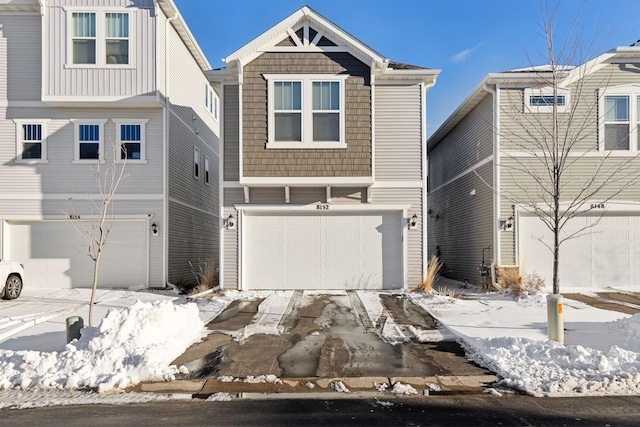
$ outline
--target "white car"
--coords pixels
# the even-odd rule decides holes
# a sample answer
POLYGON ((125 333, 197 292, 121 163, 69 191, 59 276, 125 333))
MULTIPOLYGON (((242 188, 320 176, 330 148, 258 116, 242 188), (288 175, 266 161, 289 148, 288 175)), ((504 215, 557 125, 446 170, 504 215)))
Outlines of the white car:
POLYGON ((23 285, 24 269, 23 265, 17 262, 7 261, 0 261, 0 287, 0 297, 7 299, 15 299, 19 297, 21 293, 23 285))

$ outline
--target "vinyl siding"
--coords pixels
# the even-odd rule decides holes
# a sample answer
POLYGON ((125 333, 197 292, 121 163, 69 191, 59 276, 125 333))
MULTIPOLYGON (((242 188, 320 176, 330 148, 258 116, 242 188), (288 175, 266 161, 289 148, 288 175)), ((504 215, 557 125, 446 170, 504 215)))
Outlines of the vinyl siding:
MULTIPOLYGON (((222 282, 222 286, 226 289, 237 289, 238 285, 238 232, 240 225, 239 223, 237 228, 228 230, 223 227, 222 231, 223 235, 224 255, 224 260, 222 282)), ((244 194, 242 189, 225 189, 224 194, 225 206, 223 210, 223 215, 225 219, 231 214, 238 219, 238 214, 233 205, 244 203, 244 194)))
MULTIPOLYGON (((51 97, 77 96, 81 97, 108 96, 126 97, 138 95, 150 94, 156 90, 155 52, 156 48, 154 8, 152 0, 144 0, 136 3, 132 8, 129 0, 93 1, 78 1, 66 0, 50 2, 45 8, 45 31, 47 35, 43 69, 48 70, 45 81, 44 94, 51 97), (118 8, 130 13, 130 41, 129 48, 130 64, 125 66, 93 66, 85 67, 77 65, 69 66, 72 61, 69 41, 70 33, 69 29, 71 13, 76 10, 104 10, 104 7, 118 8)), ((97 43, 104 42, 98 33, 97 43)), ((103 58, 97 58, 98 62, 103 58)), ((98 14, 97 19, 102 15, 98 14)))
POLYGON ((223 128, 224 136, 224 181, 239 181, 239 137, 240 133, 239 120, 239 86, 233 85, 223 85, 223 98, 224 112, 223 116, 224 124, 223 128))
POLYGON ((13 14, 0 16, 0 100, 19 101, 35 101, 40 100, 42 67, 40 62, 41 54, 41 17, 37 15, 21 15, 13 14))
POLYGON ((375 180, 422 180, 422 136, 421 85, 404 85, 382 86, 376 85, 375 91, 375 180))
MULTIPOLYGON (((478 168, 477 173, 471 172, 435 191, 430 192, 428 198, 428 208, 430 212, 426 216, 428 220, 428 256, 436 254, 439 247, 440 261, 444 263, 442 275, 461 281, 467 280, 473 284, 481 281, 478 272, 482 259, 482 250, 493 245, 493 191, 483 180, 492 185, 493 161, 478 168), (475 189, 475 196, 471 196, 470 192, 475 189)), ((488 264, 493 261, 493 248, 485 253, 488 264)))
POLYGON ((372 155, 371 150, 371 102, 370 73, 369 67, 347 53, 265 53, 244 67, 242 96, 243 110, 242 140, 243 174, 247 177, 311 177, 342 176, 371 176, 372 155), (264 148, 267 141, 267 82, 262 75, 274 73, 314 74, 325 73, 329 75, 347 74, 345 102, 346 149, 305 149, 293 150, 264 148))
POLYGON ((487 94, 477 106, 445 136, 439 144, 432 148, 428 155, 429 167, 429 188, 434 189, 438 188, 474 165, 492 155, 493 151, 493 132, 492 128, 493 112, 493 95, 487 94))

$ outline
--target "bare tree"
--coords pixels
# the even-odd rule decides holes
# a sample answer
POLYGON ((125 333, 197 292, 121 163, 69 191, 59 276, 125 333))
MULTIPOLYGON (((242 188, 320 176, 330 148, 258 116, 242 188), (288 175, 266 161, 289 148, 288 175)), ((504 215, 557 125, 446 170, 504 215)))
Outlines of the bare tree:
MULTIPOLYGON (((559 16, 559 5, 551 9, 544 1, 541 6, 545 51, 543 56, 548 63, 546 67, 535 67, 529 58, 531 81, 541 92, 537 101, 547 110, 545 114, 530 113, 522 88, 507 89, 508 101, 500 110, 513 124, 499 131, 501 160, 500 168, 510 181, 510 186, 500 186, 497 192, 519 208, 539 218, 552 233, 554 242, 549 243, 539 239, 553 254, 553 294, 560 294, 559 266, 561 245, 566 241, 586 234, 599 223, 604 213, 603 206, 637 181, 638 170, 629 167, 635 157, 612 157, 613 151, 602 151, 597 140, 598 129, 603 113, 598 111, 600 94, 586 80, 595 64, 590 58, 595 42, 586 46, 581 43, 576 17, 562 43, 556 44, 555 31, 559 16), (599 211, 594 220, 566 227, 569 222, 595 209, 599 211)), ((601 77, 595 87, 607 87, 609 77, 601 77)))
POLYGON ((89 326, 93 326, 93 310, 98 282, 100 262, 102 255, 114 222, 113 205, 113 200, 119 185, 128 175, 125 174, 126 156, 121 164, 116 161, 123 149, 119 144, 112 143, 111 157, 107 167, 102 167, 100 162, 91 169, 98 193, 94 194, 87 193, 90 201, 89 212, 90 221, 80 220, 81 216, 77 212, 72 199, 69 198, 70 210, 62 212, 70 218, 72 224, 81 237, 83 249, 93 262, 93 275, 92 290, 89 305, 89 326))

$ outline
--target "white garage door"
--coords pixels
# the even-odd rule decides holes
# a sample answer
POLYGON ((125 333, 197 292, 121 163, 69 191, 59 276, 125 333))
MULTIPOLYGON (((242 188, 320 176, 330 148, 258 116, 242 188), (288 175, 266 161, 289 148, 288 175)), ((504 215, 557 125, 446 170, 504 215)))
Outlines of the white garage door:
MULTIPOLYGON (((5 257, 22 262, 25 266, 26 286, 65 288, 91 287, 93 278, 93 262, 82 247, 80 236, 69 221, 9 221, 5 228, 5 240, 9 242, 5 257)), ((99 278, 99 286, 104 288, 127 287, 147 284, 147 234, 146 221, 115 221, 100 261, 99 278)))
MULTIPOLYGON (((608 213, 595 227, 587 231, 585 235, 569 240, 562 244, 560 251, 560 288, 572 286, 587 287, 640 286, 640 215, 618 215, 608 213)), ((542 237, 544 242, 553 243, 552 234, 537 217, 524 216, 520 217, 520 264, 525 271, 535 271, 544 278, 548 287, 552 287, 552 254, 537 238, 542 237)), ((572 233, 588 224, 592 224, 599 217, 585 216, 573 220, 568 226, 564 233, 572 233)))
POLYGON ((320 214, 298 213, 245 213, 243 227, 244 243, 242 252, 244 262, 243 288, 248 289, 397 289, 403 287, 402 237, 401 212, 345 213, 324 213, 320 214))

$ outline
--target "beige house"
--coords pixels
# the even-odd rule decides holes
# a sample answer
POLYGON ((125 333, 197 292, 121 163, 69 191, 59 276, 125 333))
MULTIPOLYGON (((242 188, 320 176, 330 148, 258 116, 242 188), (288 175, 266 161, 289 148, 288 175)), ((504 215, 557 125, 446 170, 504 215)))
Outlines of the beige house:
POLYGON ((166 283, 193 279, 192 266, 208 259, 216 265, 218 256, 219 98, 204 73, 211 68, 172 0, 112 0, 108 1, 54 0, 0 0, 0 259, 15 260, 25 264, 27 287, 84 287, 92 284, 92 264, 67 216, 62 213, 73 199, 75 222, 94 220, 90 200, 100 199, 91 168, 107 167, 113 158, 111 147, 116 146, 117 165, 126 164, 127 178, 121 182, 114 201, 114 225, 101 264, 100 287, 164 287, 166 283))
POLYGON ((440 71, 392 62, 308 7, 304 7, 224 59, 225 68, 209 73, 210 78, 221 91, 223 117, 221 171, 221 283, 224 288, 253 289, 401 289, 415 286, 422 281, 425 264, 426 227, 424 222, 426 170, 425 158, 426 130, 425 97, 440 71))
MULTIPOLYGON (((478 271, 484 257, 486 265, 518 266, 522 273, 535 271, 546 280, 547 287, 552 285, 552 254, 545 244, 552 244, 552 234, 537 216, 531 215, 526 207, 547 202, 544 192, 545 180, 540 186, 533 183, 529 171, 540 172, 543 152, 526 144, 540 129, 548 131, 554 97, 548 85, 541 84, 542 79, 550 77, 549 67, 535 67, 488 75, 458 108, 428 140, 429 183, 428 206, 429 253, 438 253, 445 266, 444 275, 460 280, 482 281, 478 271)), ((561 205, 565 208, 586 185, 604 159, 606 167, 598 173, 605 185, 580 207, 580 216, 567 224, 560 237, 574 233, 585 226, 596 225, 563 244, 560 259, 560 280, 562 286, 640 286, 640 184, 626 185, 628 176, 636 179, 640 173, 640 142, 638 130, 640 119, 640 46, 616 48, 580 66, 561 70, 557 106, 562 123, 574 119, 571 126, 561 126, 561 130, 580 136, 568 158, 570 166, 565 174, 561 205), (620 179, 611 179, 607 171, 621 167, 620 179)))

